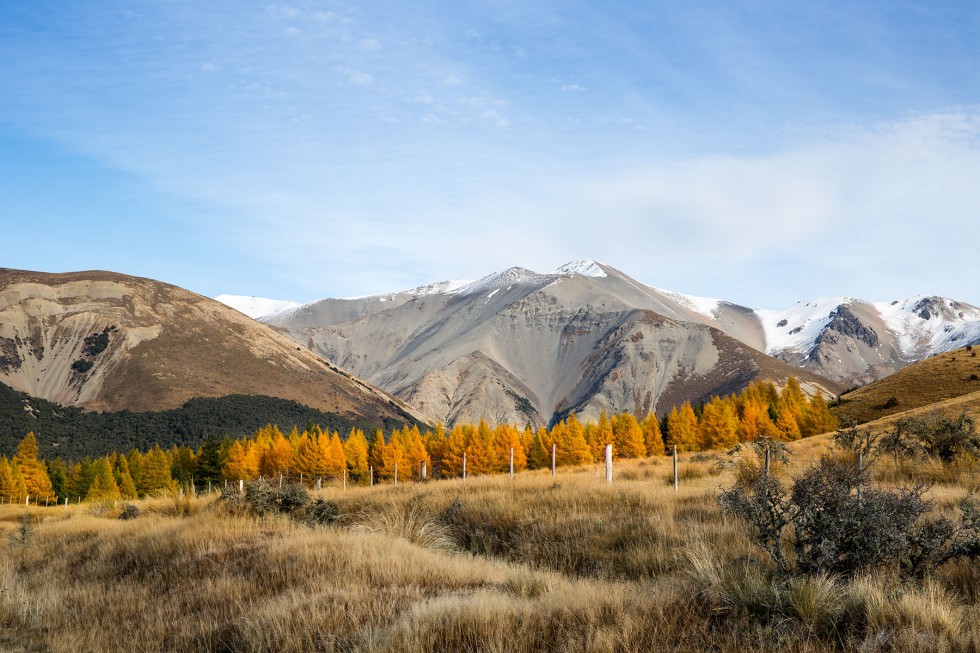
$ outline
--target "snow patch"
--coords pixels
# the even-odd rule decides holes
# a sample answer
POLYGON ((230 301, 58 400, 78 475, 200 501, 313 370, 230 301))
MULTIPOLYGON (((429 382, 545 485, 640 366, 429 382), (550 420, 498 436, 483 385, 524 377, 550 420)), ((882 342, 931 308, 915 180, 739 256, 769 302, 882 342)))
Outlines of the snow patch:
POLYGON ((657 288, 651 286, 650 288, 674 301, 676 303, 687 309, 704 316, 713 319, 720 303, 717 299, 688 295, 657 288))
POLYGON ((244 296, 228 294, 221 294, 214 298, 216 300, 252 318, 257 319, 287 310, 299 307, 299 303, 286 300, 280 300, 251 296, 244 296))
POLYGON ((765 351, 770 355, 787 350, 809 352, 822 331, 831 320, 830 314, 839 306, 851 304, 853 299, 845 297, 833 297, 798 302, 785 310, 755 309, 765 334, 765 351))
POLYGON ((907 299, 890 302, 871 302, 881 316, 886 326, 897 338, 902 357, 910 360, 948 351, 980 340, 980 309, 943 298, 918 295, 907 299), (938 315, 927 313, 928 318, 922 315, 927 305, 941 308, 938 315))
POLYGON ((600 263, 590 259, 583 259, 569 262, 556 269, 555 274, 568 275, 579 275, 598 278, 607 276, 600 263))

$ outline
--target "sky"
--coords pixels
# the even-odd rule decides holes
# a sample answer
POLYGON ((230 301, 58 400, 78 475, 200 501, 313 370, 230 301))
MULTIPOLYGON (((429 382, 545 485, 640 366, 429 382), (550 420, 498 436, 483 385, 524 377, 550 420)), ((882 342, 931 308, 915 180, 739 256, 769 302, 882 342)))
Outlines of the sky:
POLYGON ((446 279, 475 278, 516 265, 545 273, 572 259, 596 258, 649 285, 776 310, 803 299, 843 295, 881 301, 933 293, 980 305, 980 6, 974 2, 833 1, 597 2, 508 1, 318 2, 8 0, 0 8, 0 266, 47 271, 105 269, 167 281, 209 296, 228 293, 302 301, 394 291, 446 279))

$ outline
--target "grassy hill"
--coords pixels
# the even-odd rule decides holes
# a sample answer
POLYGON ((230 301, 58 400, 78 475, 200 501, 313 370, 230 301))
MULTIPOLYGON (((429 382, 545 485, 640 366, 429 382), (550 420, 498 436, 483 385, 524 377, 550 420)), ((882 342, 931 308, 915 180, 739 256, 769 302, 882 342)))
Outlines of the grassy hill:
POLYGON ((832 410, 843 421, 851 420, 862 424, 927 406, 944 407, 952 400, 976 394, 975 401, 954 402, 962 410, 974 405, 980 406, 980 347, 967 347, 931 357, 911 365, 881 380, 842 395, 832 410))
POLYGON ((264 396, 233 395, 217 398, 194 398, 177 409, 151 412, 91 412, 72 407, 66 407, 16 391, 0 383, 0 455, 12 455, 20 441, 29 430, 37 435, 41 456, 77 459, 86 456, 100 456, 113 451, 126 452, 134 447, 145 450, 157 444, 165 448, 174 444, 196 446, 210 434, 236 436, 249 434, 269 423, 277 424, 287 434, 295 424, 301 431, 308 423, 319 424, 323 429, 338 430, 344 437, 354 425, 369 432, 380 426, 386 430, 414 422, 408 418, 401 420, 387 417, 377 420, 355 419, 315 409, 290 400, 264 396))

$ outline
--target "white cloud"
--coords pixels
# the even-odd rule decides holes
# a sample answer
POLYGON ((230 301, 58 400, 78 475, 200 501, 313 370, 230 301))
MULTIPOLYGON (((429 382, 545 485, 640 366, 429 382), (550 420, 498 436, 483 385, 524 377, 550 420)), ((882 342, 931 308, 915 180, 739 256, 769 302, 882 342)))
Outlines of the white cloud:
POLYGON ((345 76, 350 83, 362 86, 369 86, 373 85, 375 80, 372 75, 360 70, 348 68, 342 68, 340 72, 345 76))
POLYGON ((582 86, 578 84, 565 84, 561 86, 561 90, 568 92, 583 92, 587 90, 586 87, 582 86))

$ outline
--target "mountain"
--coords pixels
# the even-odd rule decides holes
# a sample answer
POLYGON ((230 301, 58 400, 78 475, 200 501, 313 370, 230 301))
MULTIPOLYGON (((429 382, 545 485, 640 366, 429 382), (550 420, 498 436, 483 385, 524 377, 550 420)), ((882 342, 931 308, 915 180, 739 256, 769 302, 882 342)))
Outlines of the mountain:
POLYGON ((766 335, 765 352, 784 361, 849 385, 861 385, 886 377, 909 364, 937 354, 980 342, 980 309, 961 302, 935 296, 917 296, 909 299, 886 302, 872 302, 849 298, 823 299, 798 303, 783 311, 756 310, 766 335))
POLYGON ((299 303, 286 300, 278 300, 258 297, 227 294, 221 294, 214 299, 252 318, 257 319, 299 306, 299 303))
POLYGON ((265 317, 264 321, 304 346, 446 423, 480 420, 543 424, 572 411, 593 419, 602 411, 661 412, 686 399, 696 401, 740 389, 755 378, 782 380, 796 374, 810 391, 822 390, 836 394, 842 386, 763 354, 766 338, 763 322, 751 308, 678 294, 643 285, 611 267, 592 261, 575 261, 546 275, 515 267, 472 282, 443 282, 403 292, 350 299, 325 299, 265 317))
POLYGON ((403 403, 361 381, 258 322, 218 302, 177 287, 148 279, 101 271, 56 274, 0 269, 0 383, 32 396, 62 405, 101 411, 160 411, 180 408, 191 399, 235 395, 276 397, 345 417, 379 423, 388 418, 406 422, 423 417, 403 403))

